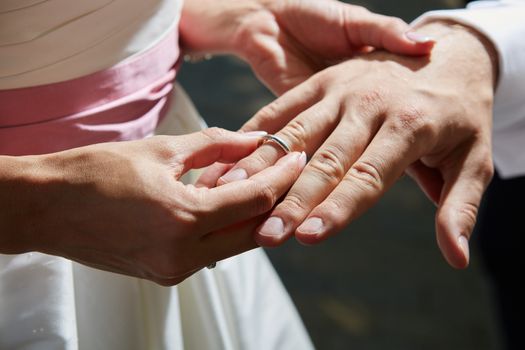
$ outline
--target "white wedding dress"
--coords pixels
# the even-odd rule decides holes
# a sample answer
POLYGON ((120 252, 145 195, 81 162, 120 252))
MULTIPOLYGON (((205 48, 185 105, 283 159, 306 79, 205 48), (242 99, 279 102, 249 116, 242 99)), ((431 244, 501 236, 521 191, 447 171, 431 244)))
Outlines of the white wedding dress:
MULTIPOLYGON (((256 250, 219 262, 214 270, 204 269, 177 286, 169 289, 144 280, 92 269, 63 258, 36 253, 16 255, 0 255, 0 350, 59 350, 226 349, 311 349, 312 345, 293 304, 263 251, 256 250)), ((107 66, 122 59, 122 52, 129 56, 141 51, 152 36, 167 31, 161 24, 177 21, 181 3, 174 0, 14 0, 1 0, 0 5, 0 89, 12 89, 70 79, 107 66), (141 7, 145 3, 156 11, 159 18, 152 18, 150 13, 142 23, 133 17, 122 31, 101 41, 96 36, 102 33, 97 17, 99 9, 107 9, 115 19, 110 26, 116 26, 128 10, 138 6, 136 13, 144 13, 141 7), (100 43, 89 50, 68 53, 68 32, 83 36, 74 43, 84 40, 100 43), (42 60, 28 55, 49 40, 48 34, 65 41, 52 52, 42 53, 42 60), (82 35, 82 22, 97 30, 82 35), (60 27, 53 25, 52 20, 60 17, 63 22, 60 27), (121 43, 126 34, 132 33, 132 40, 121 43), (43 14, 53 11, 50 16, 38 17, 39 10, 43 14), (20 29, 29 28, 24 36, 20 29), (166 15, 166 8, 174 12, 166 15)), ((183 134, 201 129, 204 125, 186 96, 178 86, 173 92, 173 106, 156 132, 165 134, 183 134)), ((108 13, 100 10, 100 14, 107 17, 108 13)), ((0 126, 3 117, 0 109, 0 126)))

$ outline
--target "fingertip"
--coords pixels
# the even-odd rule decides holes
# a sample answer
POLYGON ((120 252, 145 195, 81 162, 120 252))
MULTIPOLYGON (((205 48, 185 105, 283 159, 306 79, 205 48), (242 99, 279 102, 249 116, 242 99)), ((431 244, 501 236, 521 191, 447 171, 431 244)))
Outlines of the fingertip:
POLYGON ((405 41, 406 39, 411 47, 412 53, 418 55, 425 55, 430 53, 435 45, 436 41, 433 37, 413 31, 408 31, 403 34, 405 41))
POLYGON ((392 53, 415 56, 424 56, 430 54, 435 44, 435 40, 431 37, 412 31, 398 31, 394 32, 391 32, 389 36, 385 36, 383 46, 392 53))
POLYGON ((314 245, 322 241, 327 232, 326 227, 324 220, 320 217, 313 216, 305 220, 296 230, 295 236, 300 243, 307 245, 314 245))
POLYGON ((470 257, 468 239, 459 228, 460 226, 454 223, 454 221, 443 215, 440 215, 437 220, 437 243, 445 259, 453 268, 462 269, 468 267, 470 257))
POLYGON ((426 44, 424 45, 432 44, 432 46, 435 42, 435 40, 433 37, 414 31, 408 31, 404 33, 404 36, 411 42, 418 44, 426 44))
POLYGON ((392 43, 387 46, 387 49, 394 53, 399 54, 415 56, 425 56, 430 54, 434 45, 434 42, 422 43, 417 43, 411 42, 403 38, 400 42, 396 43, 392 43))
POLYGON ((307 234, 297 231, 296 230, 295 236, 296 240, 301 244, 305 246, 313 246, 318 244, 324 240, 318 235, 312 234, 307 234))
POLYGON ((273 247, 277 247, 283 244, 289 237, 289 236, 274 237, 270 236, 263 235, 258 232, 257 231, 254 235, 254 239, 257 244, 262 247, 273 248, 273 247))
POLYGON ((458 239, 458 244, 463 254, 464 261, 460 264, 459 268, 464 268, 468 267, 470 259, 470 255, 469 242, 466 236, 462 235, 460 235, 458 239))
POLYGON ((286 241, 290 236, 287 232, 285 227, 284 220, 278 216, 274 216, 272 215, 265 220, 255 231, 254 239, 260 246, 269 247, 275 247, 280 245, 286 241))

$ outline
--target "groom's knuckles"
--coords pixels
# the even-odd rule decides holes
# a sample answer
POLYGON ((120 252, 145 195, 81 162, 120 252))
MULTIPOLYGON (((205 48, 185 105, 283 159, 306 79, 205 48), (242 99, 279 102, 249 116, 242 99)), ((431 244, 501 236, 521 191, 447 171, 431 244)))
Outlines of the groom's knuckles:
POLYGON ((328 186, 337 184, 344 176, 347 170, 347 166, 349 161, 348 156, 349 151, 346 151, 334 144, 325 146, 314 155, 308 166, 307 170, 326 182, 328 186))
POLYGON ((377 161, 370 159, 360 159, 352 165, 344 180, 350 185, 359 187, 363 192, 374 193, 381 193, 385 187, 383 170, 377 161))
POLYGON ((279 204, 274 213, 274 215, 281 216, 286 216, 290 221, 294 223, 298 223, 308 212, 312 208, 308 208, 309 204, 307 200, 303 197, 303 190, 300 186, 291 190, 287 195, 283 201, 279 204))
POLYGON ((293 150, 306 150, 308 146, 308 141, 312 136, 312 131, 309 125, 308 121, 310 116, 306 118, 302 118, 296 117, 285 126, 281 131, 277 134, 284 139, 293 150))

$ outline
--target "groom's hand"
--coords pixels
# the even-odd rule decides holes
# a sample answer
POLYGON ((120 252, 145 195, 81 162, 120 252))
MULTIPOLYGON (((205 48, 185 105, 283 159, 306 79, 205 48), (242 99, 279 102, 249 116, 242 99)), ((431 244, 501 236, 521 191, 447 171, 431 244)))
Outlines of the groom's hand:
MULTIPOLYGON (((438 244, 449 263, 458 269, 467 266, 469 258, 468 240, 474 226, 481 197, 492 175, 491 137, 492 105, 496 66, 494 49, 482 36, 465 27, 443 23, 432 23, 420 28, 438 39, 430 57, 410 58, 383 52, 375 52, 326 69, 284 95, 258 113, 245 125, 244 130, 266 130, 279 136, 291 145, 292 150, 305 150, 312 159, 283 201, 274 209, 269 218, 256 232, 256 238, 261 245, 278 245, 294 234, 302 243, 315 244, 336 233, 372 206, 404 172, 408 172, 437 205, 436 226, 438 244)), ((283 152, 268 143, 237 164, 217 182, 223 184, 249 176, 272 164, 283 152)), ((201 178, 202 183, 214 182, 220 173, 220 166, 216 166, 201 178)))

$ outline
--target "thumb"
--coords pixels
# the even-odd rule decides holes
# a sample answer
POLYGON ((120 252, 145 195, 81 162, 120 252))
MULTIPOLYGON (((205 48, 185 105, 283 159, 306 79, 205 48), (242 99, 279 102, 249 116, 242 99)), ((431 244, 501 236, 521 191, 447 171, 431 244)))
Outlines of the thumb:
POLYGON ((399 18, 372 13, 365 9, 356 12, 349 8, 346 12, 345 20, 347 35, 355 46, 369 46, 380 49, 384 49, 396 54, 409 55, 426 55, 430 53, 435 43, 433 38, 418 32, 412 30, 408 24, 399 18))
POLYGON ((444 184, 443 191, 436 216, 436 232, 438 245, 444 256, 451 266, 458 268, 464 268, 468 266, 469 260, 469 250, 468 241, 474 228, 480 203, 484 192, 493 174, 493 166, 489 156, 481 160, 470 159, 456 167, 443 172, 444 184))

